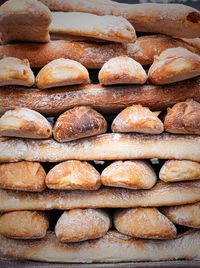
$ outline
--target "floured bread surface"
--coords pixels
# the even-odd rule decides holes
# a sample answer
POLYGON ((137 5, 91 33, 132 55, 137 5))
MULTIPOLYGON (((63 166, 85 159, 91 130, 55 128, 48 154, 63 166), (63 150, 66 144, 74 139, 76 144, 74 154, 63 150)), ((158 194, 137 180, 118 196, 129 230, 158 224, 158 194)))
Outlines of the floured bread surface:
POLYGON ((194 53, 193 53, 186 49, 181 47, 175 48, 170 48, 164 51, 158 56, 154 56, 154 61, 148 72, 148 77, 151 83, 160 85, 163 84, 167 84, 184 80, 200 75, 200 56, 194 53))
POLYGON ((8 136, 25 138, 40 139, 46 139, 50 137, 52 133, 52 128, 50 124, 46 118, 39 113, 33 110, 26 108, 15 108, 14 110, 10 110, 4 113, 0 119, 0 136, 8 136))
POLYGON ((16 239, 39 239, 44 237, 49 226, 49 223, 46 215, 44 212, 28 211, 16 211, 12 212, 6 213, 0 216, 0 233, 8 237, 16 239))
POLYGON ((3 4, 0 8, 0 24, 1 40, 3 44, 15 41, 40 42, 50 42, 49 33, 49 27, 51 20, 51 13, 48 7, 43 4, 39 1, 33 0, 9 0, 3 4))
POLYGON ((0 164, 0 188, 6 189, 19 190, 24 191, 39 192, 44 190, 46 186, 45 183, 45 179, 46 175, 45 171, 40 163, 36 162, 20 161, 22 162, 10 163, 4 163, 0 164))
POLYGON ((136 34, 134 29, 132 25, 124 18, 119 16, 107 16, 109 15, 101 16, 95 15, 87 13, 75 12, 52 12, 52 21, 50 27, 50 31, 51 33, 71 35, 79 36, 83 36, 95 38, 112 41, 119 42, 135 42, 136 38, 136 34))
POLYGON ((167 114, 164 121, 164 126, 166 131, 171 133, 190 134, 196 134, 200 135, 200 103, 197 102, 191 99, 187 99, 186 101, 175 104, 172 108, 168 108, 167 110, 167 114))
POLYGON ((96 135, 101 134, 106 132, 107 128, 107 123, 104 117, 99 113, 90 107, 86 106, 78 106, 80 107, 75 107, 65 112, 59 116, 55 124, 53 131, 53 135, 56 140, 60 142, 64 142, 78 139, 82 138, 96 135))
POLYGON ((55 232, 58 239, 62 242, 77 242, 86 240, 95 239, 105 235, 111 226, 111 219, 108 213, 101 209, 74 209, 69 211, 65 211, 61 216, 58 221, 55 228, 55 232))
POLYGON ((77 84, 84 84, 89 82, 89 74, 86 68, 80 63, 76 61, 68 59, 61 58, 52 61, 43 67, 38 74, 36 78, 36 81, 38 88, 42 89, 56 87, 72 85, 77 84))
POLYGON ((200 228, 200 202, 196 202, 198 203, 182 205, 179 206, 165 207, 161 209, 162 213, 167 217, 173 222, 176 224, 182 225, 195 228, 200 228))
POLYGON ((195 180, 200 179, 200 163, 192 161, 184 160, 167 160, 161 168, 159 174, 159 178, 163 181, 168 182, 172 182, 190 180, 195 180))
POLYGON ((156 114, 150 111, 148 107, 144 107, 140 105, 133 105, 131 106, 126 108, 121 112, 117 115, 113 122, 111 127, 113 132, 134 132, 152 134, 159 134, 163 132, 164 128, 163 124, 156 114))
POLYGON ((67 161, 60 163, 50 170, 46 177, 46 184, 48 188, 55 189, 61 189, 66 190, 64 189, 73 190, 77 189, 84 190, 96 190, 100 188, 101 184, 100 175, 98 171, 91 165, 88 163, 84 161, 84 162, 73 160, 71 161, 67 161))
POLYGON ((136 61, 133 59, 127 56, 120 56, 111 59, 104 64, 101 69, 98 76, 99 80, 100 83, 105 85, 120 84, 143 84, 145 83, 147 79, 147 75, 141 64, 136 61))
POLYGON ((149 189, 153 187, 157 180, 157 178, 153 168, 144 161, 138 160, 130 160, 128 161, 117 161, 113 163, 104 169, 101 175, 101 180, 103 184, 107 186, 120 187, 132 189, 149 189))
POLYGON ((0 86, 11 85, 20 85, 27 86, 29 87, 33 85, 35 81, 35 78, 33 73, 30 67, 29 62, 27 59, 22 60, 14 57, 7 57, 0 60, 0 86))
POLYGON ((135 237, 153 239, 165 239, 174 238, 176 235, 176 228, 172 222, 155 208, 133 208, 129 209, 125 209, 115 212, 114 217, 114 225, 119 232, 135 237))

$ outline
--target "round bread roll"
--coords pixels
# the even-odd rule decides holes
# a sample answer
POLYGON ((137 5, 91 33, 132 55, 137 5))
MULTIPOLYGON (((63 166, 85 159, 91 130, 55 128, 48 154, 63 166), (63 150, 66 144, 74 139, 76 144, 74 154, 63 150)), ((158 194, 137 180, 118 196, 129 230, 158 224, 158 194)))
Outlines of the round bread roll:
POLYGON ((77 84, 84 84, 89 82, 89 74, 86 68, 80 63, 76 61, 68 59, 60 58, 61 59, 56 59, 50 62, 41 69, 38 74, 36 78, 36 81, 38 88, 42 89, 72 85, 77 84))
POLYGON ((11 163, 1 163, 0 166, 0 188, 6 189, 19 190, 26 191, 39 192, 44 190, 46 186, 45 183, 45 179, 46 175, 45 171, 40 163, 36 162, 20 161, 21 162, 11 163))
POLYGON ((55 227, 55 232, 58 239, 62 242, 76 242, 99 238, 105 235, 111 226, 111 219, 108 213, 101 209, 74 209, 67 211, 65 211, 59 219, 55 227))
POLYGON ((22 60, 14 57, 7 57, 0 60, 0 86, 11 85, 20 85, 27 86, 29 87, 33 85, 35 81, 35 77, 30 67, 29 62, 27 59, 22 60))
POLYGON ((171 108, 167 108, 167 114, 164 121, 164 126, 166 131, 171 133, 184 134, 195 134, 200 135, 200 103, 195 101, 192 99, 187 99, 186 101, 177 103, 171 108))
POLYGON ((0 233, 8 237, 10 237, 16 239, 39 239, 44 237, 49 226, 49 223, 46 215, 44 212, 30 211, 14 211, 16 212, 12 212, 6 213, 0 216, 0 233))
POLYGON ((200 75, 200 56, 194 53, 193 53, 186 49, 181 47, 175 48, 170 48, 164 51, 158 56, 154 56, 154 61, 150 68, 148 73, 148 77, 151 83, 160 85, 165 84, 169 84, 175 82, 182 81, 200 75))
POLYGON ((200 163, 192 161, 186 160, 167 160, 161 168, 159 174, 159 178, 163 181, 168 182, 172 182, 190 180, 195 180, 200 179, 200 163))
POLYGON ((133 208, 129 209, 125 209, 121 210, 115 212, 114 217, 114 225, 119 232, 130 235, 135 237, 153 239, 165 239, 174 238, 176 235, 176 228, 172 222, 155 208, 133 208))
POLYGON ((78 139, 82 138, 96 135, 101 134, 106 132, 107 128, 107 123, 105 119, 101 114, 94 110, 90 107, 84 106, 80 106, 69 110, 60 115, 57 120, 54 127, 53 131, 53 135, 56 140, 60 142, 64 142, 78 139))
POLYGON ((152 134, 159 134, 163 132, 164 128, 163 124, 159 118, 158 118, 156 113, 150 111, 149 108, 141 106, 142 105, 133 105, 131 106, 126 108, 121 112, 117 115, 112 124, 111 129, 112 127, 112 132, 134 132, 152 134))
POLYGON ((147 79, 147 75, 141 64, 136 61, 133 59, 127 56, 117 56, 119 57, 112 58, 103 65, 100 71, 98 76, 99 80, 100 83, 104 85, 121 84, 143 84, 145 83, 147 79))
POLYGON ((155 184, 157 180, 157 177, 153 169, 147 162, 139 160, 131 160, 127 161, 118 161, 114 162, 103 170, 101 177, 102 184, 106 185, 107 186, 120 187, 132 189, 148 189, 152 188, 155 184))
POLYGON ((46 183, 47 187, 51 189, 76 190, 78 189, 83 190, 96 190, 100 188, 101 184, 100 175, 98 171, 91 165, 85 161, 83 162, 76 160, 72 160, 70 161, 66 161, 58 164, 53 168, 50 170, 46 177, 46 183))
POLYGON ((27 108, 15 108, 17 109, 7 111, 1 116, 0 121, 0 136, 9 136, 25 138, 40 139, 45 139, 49 138, 52 134, 52 128, 50 124, 46 118, 39 113, 33 110, 31 110, 27 108))
POLYGON ((200 202, 196 202, 198 203, 182 205, 178 206, 168 207, 161 208, 161 212, 174 223, 177 224, 195 228, 200 228, 200 202))

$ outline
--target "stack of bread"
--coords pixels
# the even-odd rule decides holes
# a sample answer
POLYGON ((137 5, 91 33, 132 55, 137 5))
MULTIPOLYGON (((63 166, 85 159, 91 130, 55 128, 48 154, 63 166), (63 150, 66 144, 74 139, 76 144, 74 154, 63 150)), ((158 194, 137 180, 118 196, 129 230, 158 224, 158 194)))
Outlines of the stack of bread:
POLYGON ((111 1, 85 0, 66 1, 52 0, 9 0, 0 7, 0 30, 1 34, 0 59, 0 247, 0 258, 16 258, 52 262, 82 263, 101 262, 155 261, 200 258, 200 77, 200 12, 185 5, 173 4, 122 4, 111 1), (154 35, 135 36, 140 32, 150 32, 154 35))

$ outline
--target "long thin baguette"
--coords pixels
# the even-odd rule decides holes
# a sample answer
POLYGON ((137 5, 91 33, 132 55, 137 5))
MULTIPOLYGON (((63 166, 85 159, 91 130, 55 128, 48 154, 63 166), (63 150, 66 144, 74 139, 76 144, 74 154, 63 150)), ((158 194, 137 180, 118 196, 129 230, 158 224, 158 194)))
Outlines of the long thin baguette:
POLYGON ((96 136, 63 143, 59 143, 52 139, 42 140, 37 140, 0 137, 0 162, 9 162, 25 160, 30 161, 53 162, 58 162, 66 160, 108 160, 131 159, 159 158, 164 159, 185 159, 200 162, 200 136, 194 135, 176 135, 168 134, 152 135, 111 133, 109 134, 104 134, 96 136))
POLYGON ((144 65, 151 64, 155 55, 159 55, 160 53, 168 48, 177 47, 181 46, 195 53, 200 54, 200 48, 198 47, 199 39, 192 43, 179 39, 162 35, 152 35, 150 36, 144 36, 137 39, 135 43, 122 44, 120 43, 112 43, 88 42, 57 40, 44 44, 12 44, 0 46, 0 59, 6 57, 16 57, 22 59, 28 59, 32 68, 38 67, 42 67, 51 61, 58 58, 66 58, 78 61, 87 68, 101 68, 103 64, 111 58, 122 55, 126 55, 134 59, 144 65))
POLYGON ((45 238, 36 241, 30 240, 26 241, 22 240, 13 240, 0 235, 0 255, 1 257, 26 259, 38 261, 74 263, 116 262, 133 261, 157 261, 166 260, 189 259, 195 258, 199 255, 200 247, 200 231, 192 230, 175 239, 155 241, 155 240, 136 239, 126 235, 121 234, 115 231, 109 231, 104 237, 94 240, 75 243, 60 243, 53 232, 48 232, 45 238))
POLYGON ((63 1, 57 0, 39 0, 53 10, 66 11, 75 11, 91 13, 101 15, 111 15, 122 16, 131 22, 136 30, 136 31, 147 32, 161 33, 173 36, 183 37, 188 38, 192 38, 199 37, 200 27, 200 15, 199 11, 195 9, 185 5, 177 4, 158 4, 154 3, 132 4, 117 3, 113 1, 101 2, 102 1, 88 0, 83 1, 81 0, 67 0, 63 1))
POLYGON ((196 202, 200 200, 200 180, 194 181, 178 183, 170 183, 158 182, 152 189, 144 190, 134 190, 122 188, 110 187, 102 187, 98 190, 94 191, 73 190, 69 191, 53 190, 46 190, 40 193, 32 192, 26 192, 0 189, 0 211, 5 212, 19 210, 41 210, 62 209, 62 210, 78 208, 118 208, 141 207, 147 207, 170 206, 192 203, 196 202))
POLYGON ((40 91, 39 89, 34 88, 28 89, 24 87, 8 86, 4 87, 0 87, 0 114, 2 114, 6 111, 18 107, 26 107, 37 111, 46 116, 54 116, 58 115, 75 106, 85 105, 83 106, 90 106, 103 113, 115 113, 133 104, 139 104, 148 107, 152 110, 157 111, 162 110, 178 102, 184 101, 189 98, 193 98, 195 100, 200 102, 200 77, 199 77, 168 85, 157 86, 153 85, 133 85, 113 86, 105 87, 97 84, 74 86, 65 87, 54 89, 40 91))

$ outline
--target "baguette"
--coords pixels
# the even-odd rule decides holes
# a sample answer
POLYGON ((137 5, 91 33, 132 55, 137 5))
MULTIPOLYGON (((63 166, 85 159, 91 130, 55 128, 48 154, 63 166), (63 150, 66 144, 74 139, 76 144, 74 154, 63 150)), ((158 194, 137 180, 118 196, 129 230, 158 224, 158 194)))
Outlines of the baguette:
POLYGON ((185 159, 200 162, 200 136, 188 135, 176 135, 168 134, 156 135, 128 134, 110 133, 101 135, 64 143, 59 143, 52 139, 44 140, 36 140, 0 137, 0 162, 20 161, 22 160, 48 162, 58 162, 66 160, 109 160, 132 159, 158 158, 165 159, 185 159))
POLYGON ((184 101, 188 98, 192 98, 200 102, 200 76, 186 81, 168 85, 157 86, 153 85, 138 85, 116 86, 103 87, 103 86, 94 84, 66 87, 42 91, 34 88, 29 89, 22 87, 10 86, 0 87, 0 114, 1 114, 10 109, 17 107, 25 107, 36 110, 44 115, 51 116, 59 115, 69 109, 81 105, 89 106, 103 113, 115 113, 120 111, 124 108, 133 104, 140 104, 143 106, 149 107, 151 110, 158 111, 162 110, 180 101, 184 101))
POLYGON ((195 9, 185 5, 177 4, 160 4, 154 3, 132 4, 117 3, 113 1, 103 2, 91 0, 85 0, 84 2, 80 0, 76 0, 72 1, 68 0, 64 1, 64 3, 58 0, 40 0, 50 8, 50 9, 64 11, 75 11, 91 13, 101 15, 112 15, 121 16, 125 17, 128 21, 132 23, 136 31, 146 32, 163 33, 168 35, 188 38, 192 38, 199 37, 200 27, 200 15, 199 11, 195 9))
POLYGON ((55 262, 78 263, 112 262, 139 261, 159 261, 166 260, 189 259, 199 258, 200 254, 200 231, 196 230, 192 230, 174 239, 156 241, 152 240, 136 239, 126 235, 121 234, 115 231, 109 231, 104 237, 94 240, 75 243, 61 243, 56 237, 54 233, 49 231, 46 236, 46 237, 38 241, 13 240, 0 235, 0 256, 4 258, 18 258, 39 261, 55 262))
POLYGON ((71 41, 57 40, 44 44, 13 44, 0 46, 0 58, 7 57, 16 57, 22 59, 28 59, 30 63, 31 68, 42 67, 54 59, 65 58, 78 61, 87 68, 101 68, 103 64, 111 58, 123 55, 129 56, 143 65, 151 64, 155 55, 159 55, 163 51, 169 48, 178 47, 184 47, 194 53, 200 54, 200 48, 195 44, 188 43, 183 40, 161 35, 154 35, 150 36, 144 36, 137 39, 135 43, 122 44, 120 43, 104 43, 71 41))
POLYGON ((192 203, 200 201, 200 180, 196 181, 173 183, 166 183, 159 181, 152 189, 144 190, 135 190, 120 188, 104 187, 103 185, 98 191, 92 191, 74 190, 70 191, 46 190, 40 193, 26 192, 0 189, 0 212, 6 212, 16 210, 48 210, 55 209, 64 210, 78 208, 119 208, 142 207, 147 207, 170 206, 192 203))

